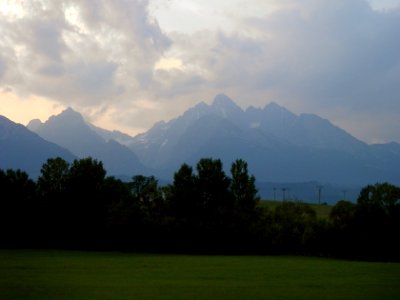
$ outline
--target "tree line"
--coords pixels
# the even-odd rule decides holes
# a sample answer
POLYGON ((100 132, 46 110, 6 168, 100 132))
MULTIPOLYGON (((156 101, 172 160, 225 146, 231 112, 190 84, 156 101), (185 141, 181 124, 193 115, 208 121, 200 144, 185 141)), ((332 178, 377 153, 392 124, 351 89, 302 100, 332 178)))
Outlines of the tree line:
POLYGON ((333 206, 329 218, 319 218, 312 206, 298 202, 282 202, 274 210, 262 205, 258 196, 254 176, 250 175, 246 161, 238 160, 232 163, 229 176, 224 172, 222 162, 218 159, 205 158, 200 160, 194 168, 184 163, 174 174, 173 183, 161 187, 155 177, 136 175, 128 183, 107 175, 101 162, 91 158, 76 160, 70 164, 61 158, 51 158, 42 166, 40 175, 35 182, 22 170, 0 170, 0 247, 17 247, 141 251, 189 253, 258 254, 294 254, 332 256, 359 259, 399 260, 400 254, 397 240, 400 232, 400 188, 388 183, 369 185, 363 188, 356 203, 342 200, 333 206))

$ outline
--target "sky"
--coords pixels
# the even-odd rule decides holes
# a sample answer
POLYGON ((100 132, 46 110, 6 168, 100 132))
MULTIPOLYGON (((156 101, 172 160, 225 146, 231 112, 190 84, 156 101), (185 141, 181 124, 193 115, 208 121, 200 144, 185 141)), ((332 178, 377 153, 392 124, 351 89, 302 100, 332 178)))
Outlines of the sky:
POLYGON ((107 129, 116 129, 134 135, 148 130, 155 122, 175 118, 200 101, 210 103, 216 94, 225 93, 244 109, 249 106, 262 107, 273 101, 296 113, 315 113, 368 143, 400 142, 400 0, 152 0, 71 0, 57 1, 35 0, 0 0, 0 114, 25 125, 34 117, 46 121, 48 117, 70 107, 82 113, 88 121, 107 129))

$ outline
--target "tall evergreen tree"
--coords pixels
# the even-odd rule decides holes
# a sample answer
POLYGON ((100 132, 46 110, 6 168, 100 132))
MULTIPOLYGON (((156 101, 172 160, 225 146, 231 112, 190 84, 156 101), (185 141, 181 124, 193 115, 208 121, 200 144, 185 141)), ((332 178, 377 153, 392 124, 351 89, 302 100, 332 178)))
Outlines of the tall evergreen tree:
POLYGON ((255 184, 255 177, 249 175, 247 162, 241 159, 234 161, 231 167, 231 171, 232 179, 230 189, 233 195, 237 209, 243 212, 249 213, 253 212, 259 200, 257 196, 257 190, 255 184))
POLYGON ((41 174, 38 179, 38 186, 39 192, 41 197, 56 196, 60 196, 60 192, 61 193, 65 192, 67 178, 69 173, 69 166, 68 162, 58 156, 57 158, 49 158, 46 163, 42 166, 41 170, 41 174))
POLYGON ((360 249, 360 253, 366 253, 370 258, 381 257, 393 258, 398 257, 400 247, 396 237, 400 234, 400 188, 388 183, 376 183, 378 184, 365 186, 361 191, 357 201, 355 217, 357 239, 357 245, 360 249))
POLYGON ((104 233, 106 224, 107 202, 103 194, 103 190, 106 172, 101 161, 90 158, 75 160, 71 166, 66 184, 67 189, 68 205, 67 213, 70 214, 70 220, 68 225, 71 227, 70 234, 73 234, 68 238, 75 240, 83 246, 91 242, 95 241, 104 233))
POLYGON ((41 169, 41 174, 38 179, 38 204, 40 207, 38 222, 40 235, 44 243, 62 244, 65 235, 69 228, 67 225, 71 216, 68 212, 71 204, 69 202, 67 198, 67 186, 66 186, 69 175, 69 164, 63 158, 58 157, 48 159, 41 169))
POLYGON ((196 191, 195 178, 192 167, 184 163, 180 168, 174 175, 174 179, 172 185, 169 187, 168 202, 170 213, 173 216, 180 227, 187 226, 190 224, 193 226, 196 221, 199 211, 198 212, 199 206, 198 195, 196 191))
POLYGON ((37 217, 36 215, 37 209, 35 205, 35 191, 36 187, 35 183, 31 180, 26 172, 19 170, 12 170, 10 169, 5 171, 0 170, 0 236, 1 234, 0 244, 30 245, 28 241, 34 237, 32 235, 35 231, 35 226, 34 222, 37 217))
POLYGON ((200 204, 200 212, 203 219, 204 226, 207 231, 225 231, 232 227, 233 204, 234 204, 232 195, 229 190, 230 180, 225 174, 221 160, 217 159, 206 158, 200 160, 197 165, 197 174, 195 182, 200 204))

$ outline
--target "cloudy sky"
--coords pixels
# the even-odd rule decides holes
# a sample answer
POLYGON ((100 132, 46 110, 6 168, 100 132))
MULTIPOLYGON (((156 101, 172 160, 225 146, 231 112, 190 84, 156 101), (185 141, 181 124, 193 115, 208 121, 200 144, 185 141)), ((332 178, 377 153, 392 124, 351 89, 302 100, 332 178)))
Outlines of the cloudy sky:
POLYGON ((0 114, 25 125, 30 119, 39 118, 44 121, 52 114, 58 113, 69 106, 83 113, 87 119, 102 127, 121 130, 133 134, 145 131, 157 121, 172 119, 201 100, 210 103, 217 93, 226 93, 243 108, 250 106, 262 107, 272 100, 296 113, 315 113, 331 121, 366 142, 400 141, 400 0, 152 0, 65 0, 61 1, 29 0, 0 0, 0 114))

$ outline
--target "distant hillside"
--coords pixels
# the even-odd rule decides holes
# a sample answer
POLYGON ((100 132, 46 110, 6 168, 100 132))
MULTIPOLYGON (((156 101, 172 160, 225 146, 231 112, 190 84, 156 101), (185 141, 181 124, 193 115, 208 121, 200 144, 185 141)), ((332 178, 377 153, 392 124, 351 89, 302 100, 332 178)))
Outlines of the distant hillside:
POLYGON ((45 140, 35 133, 32 132, 24 126, 20 124, 17 124, 2 116, 0 116, 0 169, 20 169, 25 171, 33 177, 37 177, 40 173, 41 166, 48 158, 57 157, 61 157, 70 162, 76 158, 71 152, 55 144, 45 140))

